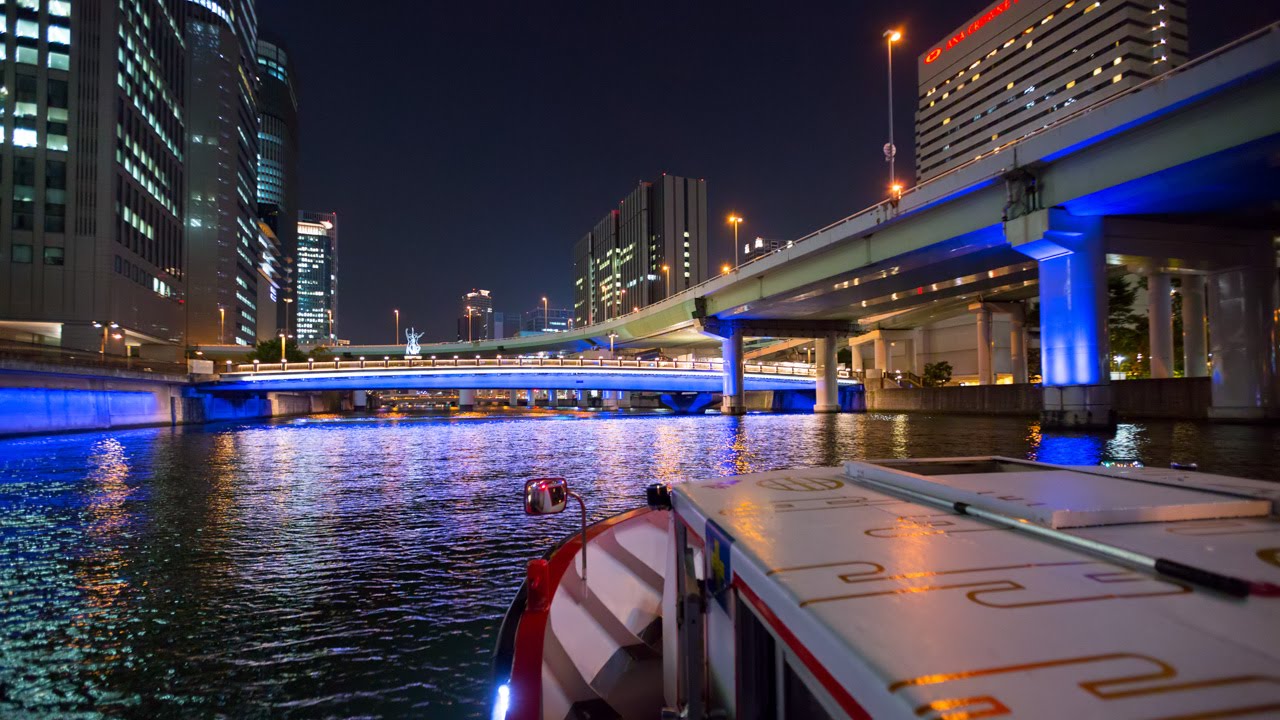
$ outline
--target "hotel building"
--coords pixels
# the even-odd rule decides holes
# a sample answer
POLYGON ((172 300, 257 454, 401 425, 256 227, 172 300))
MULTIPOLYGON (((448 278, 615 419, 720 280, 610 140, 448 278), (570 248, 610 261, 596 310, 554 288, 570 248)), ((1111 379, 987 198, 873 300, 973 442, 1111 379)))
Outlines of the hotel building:
POLYGON ((918 105, 916 115, 916 182, 924 181, 999 148, 1086 105, 1099 102, 1184 62, 1188 54, 1185 0, 1001 0, 987 7, 959 28, 928 47, 918 60, 918 105))

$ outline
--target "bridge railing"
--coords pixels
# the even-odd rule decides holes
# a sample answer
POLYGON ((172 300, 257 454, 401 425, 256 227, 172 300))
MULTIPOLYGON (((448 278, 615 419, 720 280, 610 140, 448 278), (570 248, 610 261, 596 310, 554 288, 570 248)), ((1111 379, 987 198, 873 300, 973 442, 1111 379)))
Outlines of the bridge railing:
MULTIPOLYGON (((347 370, 368 370, 385 369, 404 370, 468 368, 606 368, 673 371, 723 371, 724 367, 722 360, 705 360, 687 361, 589 358, 460 358, 385 358, 377 360, 310 360, 303 362, 264 362, 227 364, 224 374, 240 373, 283 372, 329 372, 347 370)), ((783 376, 814 377, 817 371, 813 365, 800 363, 744 363, 744 373, 783 376)), ((838 371, 839 377, 847 379, 855 376, 842 365, 838 371)))

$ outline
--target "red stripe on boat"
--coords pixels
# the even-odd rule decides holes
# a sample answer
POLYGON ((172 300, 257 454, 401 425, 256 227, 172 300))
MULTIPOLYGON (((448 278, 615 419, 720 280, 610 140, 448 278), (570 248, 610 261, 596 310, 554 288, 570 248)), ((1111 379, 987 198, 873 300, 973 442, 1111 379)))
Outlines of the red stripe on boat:
MULTIPOLYGON (((508 720, 540 720, 542 708, 542 665, 545 634, 549 620, 550 602, 544 611, 533 611, 526 600, 526 608, 521 616, 515 635, 510 688, 510 704, 507 715, 508 720)), ((552 599, 560 583, 582 544, 580 532, 575 534, 554 551, 548 562, 548 597, 552 599)), ((587 527, 587 542, 614 526, 653 511, 646 506, 595 523, 587 527)))
POLYGON ((859 720, 872 720, 871 716, 816 658, 808 648, 804 646, 785 624, 773 612, 736 574, 732 584, 751 604, 802 662, 849 717, 859 720))

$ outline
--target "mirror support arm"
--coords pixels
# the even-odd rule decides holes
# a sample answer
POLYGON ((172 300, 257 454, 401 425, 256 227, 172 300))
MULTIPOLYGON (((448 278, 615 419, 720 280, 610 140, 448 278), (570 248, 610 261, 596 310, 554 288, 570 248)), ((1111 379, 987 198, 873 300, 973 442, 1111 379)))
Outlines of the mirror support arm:
POLYGON ((582 567, 582 579, 585 586, 587 575, 587 538, 586 527, 587 529, 585 503, 580 495, 569 490, 568 495, 576 499, 580 506, 581 510, 581 545, 582 567))

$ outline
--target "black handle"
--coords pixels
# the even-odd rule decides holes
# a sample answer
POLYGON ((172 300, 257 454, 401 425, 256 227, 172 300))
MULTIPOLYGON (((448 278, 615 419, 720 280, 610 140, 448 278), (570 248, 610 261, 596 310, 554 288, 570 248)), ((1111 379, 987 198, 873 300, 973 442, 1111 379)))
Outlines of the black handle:
POLYGON ((1183 580, 1236 597, 1244 598, 1250 594, 1250 583, 1242 580, 1174 561, 1158 558, 1155 562, 1154 569, 1161 574, 1169 577, 1183 580))

